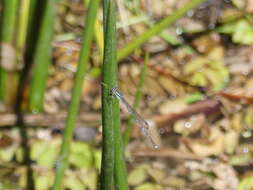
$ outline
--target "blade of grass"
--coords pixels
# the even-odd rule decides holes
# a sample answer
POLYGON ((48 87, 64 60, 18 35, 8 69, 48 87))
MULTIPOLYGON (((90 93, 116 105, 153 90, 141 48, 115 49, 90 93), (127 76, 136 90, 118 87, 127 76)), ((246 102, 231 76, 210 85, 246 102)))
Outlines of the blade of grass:
MULTIPOLYGON (((3 58, 2 56, 5 54, 10 54, 10 48, 14 49, 13 42, 14 44, 15 35, 15 31, 16 19, 18 4, 18 0, 6 0, 2 1, 3 8, 2 15, 1 20, 2 18, 1 25, 0 37, 1 45, 0 50, 1 56, 1 64, 3 64, 3 58), (4 51, 9 51, 9 52, 4 53, 4 51)), ((16 80, 15 74, 11 72, 6 71, 2 66, 0 69, 0 99, 4 100, 4 102, 8 104, 15 95, 15 92, 13 95, 13 89, 14 91, 16 85, 14 84, 16 80), (12 88, 9 87, 11 86, 12 88)), ((12 55, 8 55, 12 58, 8 60, 8 65, 15 65, 15 58, 15 54, 11 54, 12 55)), ((4 65, 7 64, 5 59, 5 61, 4 65)))
POLYGON ((89 5, 88 12, 86 19, 85 29, 83 34, 83 38, 85 41, 82 46, 80 57, 77 70, 75 74, 75 78, 71 101, 66 122, 66 126, 64 131, 64 135, 60 153, 59 158, 61 158, 57 164, 57 168, 56 173, 54 184, 52 190, 61 190, 62 181, 64 174, 65 169, 68 167, 68 159, 70 150, 70 146, 72 139, 75 123, 79 108, 79 104, 84 80, 83 78, 86 72, 90 52, 90 48, 92 41, 93 37, 94 27, 95 20, 99 6, 99 0, 92 0, 89 5))
POLYGON ((127 19, 129 20, 125 21, 121 21, 117 23, 116 28, 119 29, 130 26, 136 24, 144 22, 147 22, 149 20, 148 16, 147 16, 144 14, 139 14, 141 15, 131 17, 127 19))
POLYGON ((160 32, 165 28, 172 24, 174 22, 181 17, 188 11, 195 7, 206 0, 191 0, 181 8, 177 10, 171 15, 168 16, 158 23, 153 26, 153 27, 149 29, 138 37, 123 48, 120 51, 119 49, 117 60, 121 60, 127 56, 131 53, 137 48, 139 47, 150 38, 160 32))
POLYGON ((123 155, 123 151, 122 140, 120 132, 120 115, 119 104, 118 99, 112 97, 110 92, 113 87, 117 86, 117 79, 116 42, 116 13, 115 7, 116 5, 115 0, 104 0, 104 7, 103 11, 104 19, 103 21, 105 34, 104 35, 105 42, 103 66, 102 75, 103 79, 102 92, 102 114, 103 136, 101 179, 100 190, 111 190, 113 187, 113 178, 114 180, 116 189, 124 190, 128 190, 127 179, 127 174, 123 155))
MULTIPOLYGON (((144 84, 144 82, 146 74, 147 66, 149 59, 149 55, 147 52, 145 55, 144 64, 141 71, 140 78, 135 95, 135 97, 133 107, 136 110, 139 105, 143 94, 142 95, 142 91, 144 84)), ((126 146, 128 144, 130 135, 131 135, 133 127, 133 116, 130 116, 130 117, 127 122, 127 126, 123 137, 124 145, 126 146)))
POLYGON ((46 84, 48 73, 48 68, 51 62, 52 43, 53 37, 54 23, 56 15, 56 3, 60 0, 47 0, 46 3, 45 7, 45 11, 43 15, 37 43, 35 51, 35 54, 33 58, 33 62, 34 66, 33 71, 33 76, 31 85, 30 98, 30 110, 35 113, 43 110, 44 92, 45 92, 46 84))

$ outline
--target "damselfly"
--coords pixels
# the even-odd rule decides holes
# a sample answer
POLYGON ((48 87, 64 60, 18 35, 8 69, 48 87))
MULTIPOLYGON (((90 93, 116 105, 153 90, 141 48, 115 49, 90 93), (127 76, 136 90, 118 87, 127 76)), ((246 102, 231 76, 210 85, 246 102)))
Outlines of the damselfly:
POLYGON ((145 137, 147 137, 150 142, 155 149, 159 148, 159 147, 155 142, 151 134, 150 135, 150 130, 148 122, 141 117, 130 105, 126 100, 123 94, 119 91, 117 87, 115 87, 111 89, 111 95, 112 95, 120 100, 120 101, 127 109, 129 113, 133 116, 134 120, 138 123, 141 130, 141 131, 145 137))

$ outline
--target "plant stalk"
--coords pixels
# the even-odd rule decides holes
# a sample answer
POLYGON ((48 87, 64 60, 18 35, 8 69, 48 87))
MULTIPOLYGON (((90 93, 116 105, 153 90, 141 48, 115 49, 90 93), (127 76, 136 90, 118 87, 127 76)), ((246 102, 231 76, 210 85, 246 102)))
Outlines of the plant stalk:
POLYGON ((44 94, 46 87, 46 83, 48 75, 48 68, 51 62, 52 44, 53 39, 54 23, 56 15, 56 3, 60 0, 47 0, 46 2, 45 11, 43 15, 37 43, 35 50, 35 53, 33 59, 34 68, 33 69, 33 76, 31 84, 30 99, 30 110, 35 113, 43 111, 44 94))
POLYGON ((64 176, 64 172, 68 166, 68 159, 70 151, 70 147, 72 140, 75 124, 79 108, 79 106, 82 90, 83 88, 84 76, 86 72, 88 62, 90 53, 90 49, 93 37, 95 20, 99 6, 99 0, 92 0, 89 5, 88 12, 86 19, 85 29, 83 33, 83 38, 85 41, 82 46, 81 52, 78 65, 77 71, 75 74, 74 86, 73 88, 71 101, 66 122, 66 128, 65 126, 63 141, 61 147, 59 158, 57 165, 56 174, 54 184, 52 190, 60 190, 62 185, 62 180, 64 176))
POLYGON ((120 116, 119 103, 118 99, 111 95, 111 89, 117 85, 117 75, 118 71, 117 67, 116 54, 117 50, 116 43, 116 5, 115 0, 104 0, 104 8, 103 12, 104 18, 104 43, 105 44, 104 51, 103 69, 102 70, 103 74, 102 87, 102 114, 103 136, 102 161, 100 190, 112 190, 114 181, 116 189, 123 190, 128 190, 127 175, 124 158, 122 142, 122 139, 120 131, 120 116))
POLYGON ((15 32, 17 20, 17 16, 16 18, 18 7, 18 0, 5 0, 3 1, 2 2, 3 8, 1 24, 0 39, 1 44, 0 51, 1 56, 0 81, 0 99, 2 99, 6 104, 10 104, 12 103, 16 93, 17 80, 15 71, 16 69, 16 59, 14 43, 15 36, 15 32))

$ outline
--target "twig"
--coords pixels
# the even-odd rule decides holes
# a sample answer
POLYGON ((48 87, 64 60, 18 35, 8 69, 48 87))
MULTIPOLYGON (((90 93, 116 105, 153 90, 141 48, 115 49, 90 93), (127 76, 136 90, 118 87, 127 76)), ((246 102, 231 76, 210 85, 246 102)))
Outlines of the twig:
POLYGON ((184 152, 177 150, 169 148, 164 148, 162 149, 157 150, 151 149, 140 149, 136 150, 133 152, 133 156, 142 157, 166 157, 180 159, 185 159, 198 160, 202 160, 203 158, 199 156, 197 156, 193 154, 188 152, 184 152))
MULTIPOLYGON (((24 114, 23 117, 24 121, 24 125, 29 126, 38 126, 42 127, 48 126, 55 126, 59 125, 60 126, 64 125, 67 114, 66 112, 60 112, 62 113, 52 114, 39 113, 37 114, 24 114)), ((97 113, 88 113, 84 112, 86 113, 80 113, 77 119, 76 125, 79 126, 89 123, 100 123, 100 115, 97 113)), ((15 125, 17 121, 17 115, 13 113, 3 113, 5 114, 0 114, 0 127, 11 126, 15 125)))
POLYGON ((172 114, 156 116, 154 119, 158 127, 161 127, 165 125, 171 124, 177 120, 179 119, 186 118, 195 114, 202 113, 206 114, 207 115, 217 113, 221 113, 220 106, 221 108, 221 104, 218 100, 208 99, 203 101, 202 101, 189 105, 186 109, 181 112, 172 114))

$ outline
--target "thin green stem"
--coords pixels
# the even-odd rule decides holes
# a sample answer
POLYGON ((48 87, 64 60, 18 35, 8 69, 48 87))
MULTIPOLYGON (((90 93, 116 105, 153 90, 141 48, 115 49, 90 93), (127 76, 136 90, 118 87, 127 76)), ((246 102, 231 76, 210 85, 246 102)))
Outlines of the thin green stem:
POLYGON ((99 6, 99 0, 92 0, 89 5, 85 28, 83 35, 83 39, 85 39, 85 42, 82 47, 79 61, 77 71, 75 75, 75 81, 73 89, 71 102, 70 105, 66 122, 66 128, 65 126, 63 141, 59 157, 60 158, 57 164, 56 176, 54 181, 53 190, 61 190, 62 181, 64 174, 65 169, 68 167, 68 159, 70 151, 70 145, 72 140, 75 123, 77 116, 79 108, 79 104, 83 85, 83 78, 86 72, 90 51, 90 47, 92 42, 94 30, 94 26, 95 20, 99 6))
POLYGON ((45 11, 42 18, 42 21, 36 48, 35 50, 35 54, 33 58, 34 67, 31 87, 30 98, 30 109, 34 112, 39 112, 43 110, 44 93, 45 91, 47 78, 48 76, 48 68, 51 62, 51 58, 52 46, 54 23, 56 15, 56 3, 60 0, 47 0, 45 8, 45 11))
MULTIPOLYGON (((136 110, 139 105, 143 94, 142 95, 142 91, 144 84, 144 82, 146 74, 147 66, 149 59, 149 55, 147 52, 145 55, 144 64, 141 71, 140 78, 135 95, 135 98, 133 106, 134 110, 135 108, 136 110)), ((128 144, 130 135, 131 135, 133 127, 133 116, 130 116, 130 118, 128 120, 126 129, 123 137, 124 145, 126 146, 128 144)))
POLYGON ((120 60, 121 60, 127 56, 131 53, 137 48, 139 47, 144 43, 150 38, 160 32, 181 17, 188 11, 195 7, 201 3, 205 1, 206 0, 191 0, 181 8, 177 10, 171 15, 168 16, 148 30, 139 36, 134 40, 124 47, 123 49, 119 50, 117 59, 120 60))
MULTIPOLYGON (((99 20, 99 19, 98 15, 95 21, 95 26, 94 24, 95 29, 94 34, 95 32, 94 36, 95 35, 96 42, 100 55, 100 56, 102 60, 103 54, 104 44, 103 35, 103 31, 102 26, 99 20)), ((85 5, 87 6, 90 0, 85 0, 85 5)))

